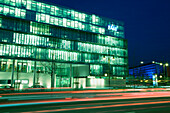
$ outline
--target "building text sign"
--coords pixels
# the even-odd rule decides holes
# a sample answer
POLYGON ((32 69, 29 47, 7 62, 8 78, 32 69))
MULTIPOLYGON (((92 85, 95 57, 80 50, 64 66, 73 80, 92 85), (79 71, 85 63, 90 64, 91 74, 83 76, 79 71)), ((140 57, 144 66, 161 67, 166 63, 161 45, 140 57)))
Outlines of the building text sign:
POLYGON ((112 24, 113 25, 108 25, 108 30, 110 30, 117 31, 118 27, 119 26, 116 26, 112 24))

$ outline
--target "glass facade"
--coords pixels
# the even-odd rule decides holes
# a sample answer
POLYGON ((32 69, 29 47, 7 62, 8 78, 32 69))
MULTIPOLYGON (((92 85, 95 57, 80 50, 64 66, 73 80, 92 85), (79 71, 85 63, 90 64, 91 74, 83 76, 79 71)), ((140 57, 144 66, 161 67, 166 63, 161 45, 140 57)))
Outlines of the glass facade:
POLYGON ((77 64, 88 64, 90 69, 90 75, 103 76, 106 72, 104 66, 108 64, 111 72, 112 73, 108 72, 113 76, 124 76, 128 75, 128 60, 127 41, 124 37, 124 30, 123 23, 119 21, 106 18, 91 14, 86 13, 71 9, 55 5, 39 2, 41 1, 29 0, 0 0, 0 47, 1 67, 1 71, 12 71, 12 64, 8 63, 13 59, 21 60, 22 65, 28 70, 23 72, 32 72, 33 67, 29 66, 27 62, 41 61, 46 62, 52 62, 70 64, 72 63, 77 64))

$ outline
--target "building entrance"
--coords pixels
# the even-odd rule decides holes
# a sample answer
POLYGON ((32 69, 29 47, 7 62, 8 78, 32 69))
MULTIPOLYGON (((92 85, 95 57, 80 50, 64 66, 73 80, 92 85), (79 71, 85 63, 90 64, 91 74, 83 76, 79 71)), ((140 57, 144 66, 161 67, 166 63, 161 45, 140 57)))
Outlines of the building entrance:
POLYGON ((66 77, 65 77, 60 76, 56 77, 56 87, 70 87, 70 78, 66 77))

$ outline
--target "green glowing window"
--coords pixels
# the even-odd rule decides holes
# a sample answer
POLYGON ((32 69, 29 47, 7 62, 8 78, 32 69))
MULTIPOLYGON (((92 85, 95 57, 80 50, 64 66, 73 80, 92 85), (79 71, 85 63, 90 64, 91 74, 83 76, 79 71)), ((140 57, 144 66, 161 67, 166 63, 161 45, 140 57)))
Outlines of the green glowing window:
POLYGON ((46 22, 45 17, 46 19, 45 14, 41 14, 41 22, 45 22, 45 20, 46 22))
POLYGON ((59 19, 57 18, 55 18, 55 25, 59 25, 59 19))
POLYGON ((81 17, 81 21, 85 22, 86 14, 82 13, 81 17))
POLYGON ((75 21, 75 28, 78 28, 78 21, 75 21))
POLYGON ((57 19, 59 20, 59 25, 62 26, 63 26, 63 19, 61 18, 57 19))
POLYGON ((46 13, 50 14, 51 9, 50 5, 46 4, 46 13))
POLYGON ((55 18, 53 17, 50 18, 50 23, 53 24, 55 24, 55 18))
POLYGON ((11 16, 15 16, 15 8, 14 7, 10 7, 10 14, 11 16))
POLYGON ((71 21, 69 20, 67 20, 67 27, 71 27, 71 21))
POLYGON ((58 16, 59 12, 59 8, 57 7, 55 7, 55 15, 58 16))
POLYGON ((48 15, 46 15, 46 23, 49 23, 50 21, 50 16, 48 15))
POLYGON ((63 26, 66 27, 67 26, 67 22, 66 18, 63 18, 63 26))
POLYGON ((41 6, 41 12, 45 13, 46 11, 46 9, 45 11, 46 7, 44 3, 42 3, 41 6))
POLYGON ((0 0, 4 2, 0 2, 2 3, 9 4, 10 2, 10 0, 0 0))
POLYGON ((27 9, 30 9, 31 11, 31 3, 32 1, 31 0, 27 0, 27 9))
POLYGON ((40 12, 41 10, 41 3, 39 2, 37 2, 37 11, 40 12))
POLYGON ((22 7, 25 7, 26 5, 26 0, 22 0, 22 7))
POLYGON ((102 72, 103 71, 102 67, 103 69, 102 65, 92 65, 91 63, 90 68, 90 73, 93 75, 100 75, 102 72))
POLYGON ((4 6, 4 13, 6 16, 9 12, 9 7, 8 6, 4 6))
POLYGON ((4 13, 3 12, 3 5, 0 4, 0 14, 4 13))
POLYGON ((15 0, 11 0, 10 3, 10 5, 15 6, 15 0))
POLYGON ((40 13, 36 13, 36 21, 40 22, 41 21, 41 17, 40 13))
POLYGON ((37 9, 37 3, 34 1, 32 1, 32 5, 31 10, 36 11, 37 9))
POLYGON ((66 17, 67 17, 67 9, 63 9, 63 16, 66 17))
POLYGON ((75 26, 74 27, 75 23, 74 21, 71 21, 71 27, 74 28, 75 26))
POLYGON ((75 12, 75 19, 78 20, 79 19, 79 15, 78 12, 75 12))
POLYGON ((58 11, 58 14, 56 15, 61 16, 63 15, 63 9, 61 7, 58 11))
POLYGON ((74 10, 71 10, 71 17, 73 20, 75 16, 73 15, 75 14, 74 10))
POLYGON ((78 24, 78 28, 81 29, 82 29, 82 23, 79 22, 78 24))
POLYGON ((20 7, 21 5, 21 0, 16 0, 16 6, 20 7))
POLYGON ((0 27, 2 27, 2 18, 0 18, 0 27))
POLYGON ((51 13, 50 11, 51 15, 55 15, 55 6, 51 6, 51 13))
POLYGON ((16 8, 15 11, 15 15, 16 17, 20 17, 21 11, 21 9, 16 8))
POLYGON ((71 17, 71 11, 69 9, 67 12, 67 17, 71 17))

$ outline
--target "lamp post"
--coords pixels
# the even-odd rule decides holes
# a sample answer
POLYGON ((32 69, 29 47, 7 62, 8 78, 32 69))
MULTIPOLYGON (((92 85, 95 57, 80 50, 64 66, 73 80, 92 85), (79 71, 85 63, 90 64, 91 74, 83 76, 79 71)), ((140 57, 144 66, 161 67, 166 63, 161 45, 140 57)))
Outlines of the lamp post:
MULTIPOLYGON (((109 89, 111 85, 110 80, 110 71, 111 71, 110 67, 111 69, 110 65, 111 67, 110 63, 111 59, 115 60, 114 59, 114 57, 112 59, 111 57, 110 55, 108 58, 108 65, 107 74, 106 72, 104 76, 108 76, 109 80, 108 83, 109 81, 109 89)), ((106 57, 104 55, 103 60, 106 60, 106 57)))
POLYGON ((167 67, 170 65, 167 63, 160 63, 161 66, 163 66, 163 75, 164 83, 167 78, 167 76, 166 73, 167 75, 166 68, 167 67))
POLYGON ((41 71, 42 70, 38 70, 37 73, 37 80, 36 84, 39 84, 39 75, 41 71))

